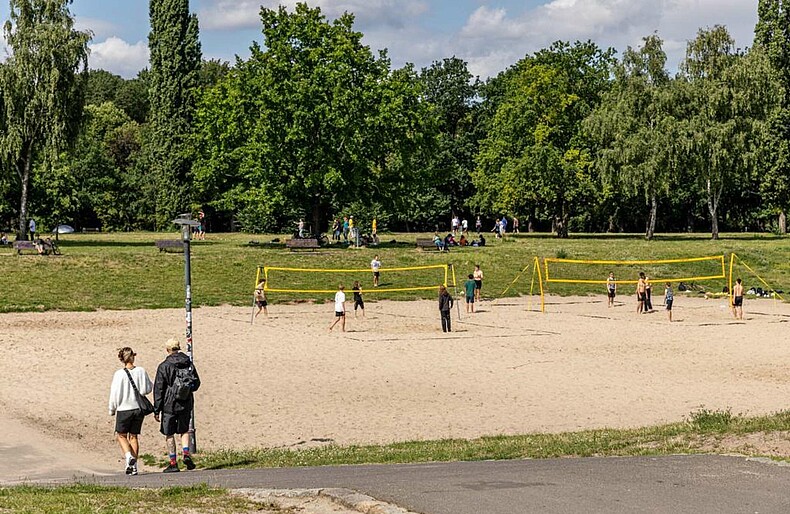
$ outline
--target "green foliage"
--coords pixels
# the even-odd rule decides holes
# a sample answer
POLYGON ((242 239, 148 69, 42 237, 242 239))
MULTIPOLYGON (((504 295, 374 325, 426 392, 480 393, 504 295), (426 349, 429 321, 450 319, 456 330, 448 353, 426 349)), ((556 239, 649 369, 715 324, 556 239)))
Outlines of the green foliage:
POLYGON ((192 124, 195 106, 195 98, 200 81, 201 51, 197 16, 189 13, 189 0, 150 0, 151 31, 149 37, 150 61, 151 65, 147 80, 150 98, 150 126, 145 144, 149 159, 148 164, 154 185, 156 227, 161 230, 171 227, 172 221, 179 213, 188 212, 191 205, 191 175, 193 149, 191 145, 192 124))
POLYGON ((505 91, 492 122, 486 138, 482 141, 477 160, 478 167, 473 177, 478 191, 476 203, 487 211, 517 214, 544 211, 554 220, 559 236, 566 237, 570 217, 586 208, 594 196, 594 186, 589 149, 581 131, 581 122, 600 101, 600 96, 608 86, 608 74, 612 51, 604 52, 591 43, 577 43, 573 45, 558 43, 520 62, 506 80, 505 91))
POLYGON ((705 432, 710 432, 714 431, 721 432, 726 431, 732 425, 736 418, 731 412, 730 408, 723 410, 712 410, 701 408, 689 414, 689 423, 699 430, 705 432))
POLYGON ((87 67, 87 45, 91 35, 74 29, 74 20, 68 8, 72 0, 10 0, 10 19, 4 24, 4 35, 11 53, 0 69, 0 114, 0 161, 4 172, 13 175, 13 180, 18 181, 20 197, 18 216, 18 233, 23 238, 27 227, 28 207, 32 170, 37 158, 49 163, 55 162, 60 151, 67 147, 77 134, 84 98, 84 73, 87 67))

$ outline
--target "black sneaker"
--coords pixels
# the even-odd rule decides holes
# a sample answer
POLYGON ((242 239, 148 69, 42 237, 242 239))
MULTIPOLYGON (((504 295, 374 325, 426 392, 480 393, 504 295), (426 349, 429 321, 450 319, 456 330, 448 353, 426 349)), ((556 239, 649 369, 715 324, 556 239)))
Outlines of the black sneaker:
POLYGON ((128 464, 127 463, 125 470, 125 474, 127 475, 131 475, 133 471, 134 467, 128 464))
POLYGON ((196 466, 191 457, 191 456, 188 455, 183 457, 183 462, 187 469, 188 470, 194 470, 196 466))
POLYGON ((168 467, 163 470, 163 473, 166 473, 179 472, 180 470, 177 464, 169 464, 168 467))

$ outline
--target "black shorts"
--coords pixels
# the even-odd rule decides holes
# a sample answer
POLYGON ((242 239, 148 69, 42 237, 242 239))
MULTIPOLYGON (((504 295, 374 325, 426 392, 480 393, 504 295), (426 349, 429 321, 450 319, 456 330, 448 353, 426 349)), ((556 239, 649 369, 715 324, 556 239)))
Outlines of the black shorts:
POLYGON ((374 270, 373 275, 375 278, 379 278, 380 277, 380 273, 379 271, 375 271, 374 270))
POLYGON ((482 280, 475 280, 475 289, 480 290, 482 289, 482 280))
POLYGON ((336 317, 340 318, 345 316, 345 312, 336 311, 335 314, 336 317))
POLYGON ((144 417, 137 408, 132 410, 116 411, 116 420, 115 431, 118 433, 126 433, 140 435, 144 417))
POLYGON ((614 290, 609 290, 608 293, 608 297, 611 298, 615 298, 616 294, 616 291, 614 290))
POLYGON ((260 308, 262 308, 267 307, 268 303, 267 304, 267 300, 258 300, 257 302, 256 300, 256 305, 260 308))
POLYGON ((647 297, 646 291, 641 293, 638 293, 638 301, 646 301, 647 297))
POLYGON ((471 296, 467 295, 466 298, 466 303, 473 304, 474 302, 474 295, 471 296))
POLYGON ((356 311, 358 307, 364 310, 364 301, 362 300, 355 300, 354 307, 354 308, 356 311))
POLYGON ((671 311, 672 309, 673 299, 667 299, 666 302, 666 309, 667 311, 671 311))
POLYGON ((733 305, 736 307, 742 307, 743 303, 743 297, 741 296, 736 296, 735 298, 734 296, 734 301, 733 305))
POLYGON ((173 414, 165 413, 161 413, 161 418, 160 431, 163 435, 168 436, 179 434, 183 434, 189 432, 189 428, 191 415, 191 411, 187 410, 173 414))

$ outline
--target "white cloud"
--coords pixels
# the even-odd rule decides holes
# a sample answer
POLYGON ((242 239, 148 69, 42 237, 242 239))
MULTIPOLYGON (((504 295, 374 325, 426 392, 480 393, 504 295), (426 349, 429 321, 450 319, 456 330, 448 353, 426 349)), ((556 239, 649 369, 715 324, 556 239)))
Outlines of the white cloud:
POLYGON ((647 2, 643 0, 552 0, 536 8, 518 13, 481 6, 469 16, 465 26, 459 31, 456 42, 461 57, 467 60, 473 73, 488 76, 495 74, 524 56, 548 45, 557 40, 592 40, 602 47, 612 46, 621 52, 628 45, 637 46, 642 38, 657 31, 665 41, 665 50, 668 54, 670 66, 676 66, 683 57, 687 41, 694 38, 698 29, 718 24, 727 25, 740 47, 751 45, 753 28, 756 21, 757 0, 660 0, 647 2))
MULTIPOLYGON (((307 4, 311 7, 320 7, 324 15, 332 20, 345 12, 354 13, 357 23, 368 28, 378 26, 404 27, 408 20, 427 11, 427 3, 423 0, 310 0, 307 4)), ((269 0, 211 0, 206 8, 199 10, 200 26, 207 30, 226 30, 246 28, 255 28, 260 26, 260 9, 262 5, 268 8, 274 9, 281 5, 293 10, 298 0, 275 1, 269 0)))
POLYGON ((78 16, 75 20, 75 28, 81 31, 90 30, 94 37, 101 38, 108 37, 117 31, 117 26, 113 23, 100 19, 78 16))
POLYGON ((148 66, 149 60, 148 44, 144 41, 139 41, 132 45, 117 37, 112 36, 102 42, 89 45, 91 51, 88 63, 92 69, 103 69, 128 78, 136 75, 139 71, 148 66))

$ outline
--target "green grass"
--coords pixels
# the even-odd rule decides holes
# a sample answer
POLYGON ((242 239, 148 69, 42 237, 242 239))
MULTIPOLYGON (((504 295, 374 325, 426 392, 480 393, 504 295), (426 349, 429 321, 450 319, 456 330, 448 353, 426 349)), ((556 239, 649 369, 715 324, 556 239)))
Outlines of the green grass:
MULTIPOLYGON (((487 247, 456 249, 448 254, 417 251, 413 244, 416 234, 383 234, 381 246, 375 249, 328 248, 317 252, 288 252, 280 246, 248 247, 250 239, 266 242, 277 236, 256 236, 244 234, 209 234, 208 240, 194 243, 192 268, 194 306, 250 305, 257 265, 317 268, 367 268, 374 254, 379 254, 386 268, 451 263, 455 265, 460 283, 478 262, 485 273, 485 294, 497 297, 533 258, 562 256, 573 259, 657 259, 694 257, 735 252, 777 289, 787 289, 790 284, 790 262, 786 258, 790 245, 790 240, 772 235, 726 234, 718 241, 710 241, 707 235, 665 235, 649 243, 639 236, 617 235, 575 235, 571 239, 559 240, 547 235, 522 235, 497 242, 492 236, 487 247)), ((160 253, 153 245, 154 239, 175 238, 175 234, 133 233, 129 234, 75 234, 61 238, 62 257, 14 256, 8 248, 0 249, 0 273, 7 278, 0 300, 0 312, 59 310, 69 311, 181 307, 184 301, 183 255, 160 253)), ((555 294, 599 294, 602 287, 552 284, 548 291, 555 294)), ((332 295, 270 294, 270 301, 316 300, 326 302, 332 295)), ((299 288, 315 288, 315 275, 290 276, 288 285, 299 288)), ((379 295, 395 299, 434 298, 434 291, 379 295)), ((406 284, 407 277, 399 276, 396 285, 424 285, 441 277, 415 274, 416 284, 406 284)), ((530 275, 523 278, 508 295, 526 294, 529 290, 530 275)), ((743 269, 738 269, 748 285, 760 285, 743 269)), ((706 283, 711 290, 721 290, 724 281, 706 283)), ((609 270, 596 269, 596 278, 604 279, 609 270)), ((370 277, 363 273, 359 278, 368 286, 370 277)), ((368 300, 375 300, 374 294, 368 291, 368 300)))
POLYGON ((134 489, 122 487, 106 487, 91 485, 71 485, 55 488, 24 486, 8 488, 0 488, 0 512, 55 514, 99 514, 103 513, 114 514, 152 512, 174 514, 185 512, 196 514, 205 513, 216 514, 258 512, 284 512, 271 505, 264 505, 232 495, 228 491, 201 485, 186 487, 172 487, 160 489, 134 489))
POLYGON ((617 430, 593 430, 556 434, 536 434, 516 436, 496 436, 465 440, 458 439, 396 443, 388 445, 342 446, 333 445, 299 450, 278 449, 230 450, 201 453, 198 463, 200 467, 212 469, 264 468, 362 464, 379 464, 556 458, 567 457, 597 457, 714 453, 724 438, 737 438, 748 434, 784 432, 790 430, 790 411, 760 417, 746 417, 734 415, 728 411, 711 411, 702 409, 693 413, 684 422, 637 429, 617 430))

